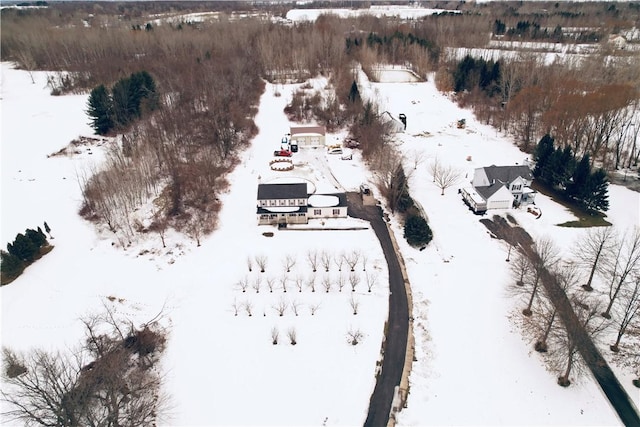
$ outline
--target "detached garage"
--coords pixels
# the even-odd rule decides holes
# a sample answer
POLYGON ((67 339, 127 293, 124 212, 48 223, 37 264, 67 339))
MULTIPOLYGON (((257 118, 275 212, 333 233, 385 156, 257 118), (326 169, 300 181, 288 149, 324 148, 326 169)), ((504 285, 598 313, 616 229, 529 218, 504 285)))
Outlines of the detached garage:
POLYGON ((290 127, 291 140, 296 140, 299 147, 324 147, 325 145, 326 128, 323 126, 303 126, 299 127, 290 127))

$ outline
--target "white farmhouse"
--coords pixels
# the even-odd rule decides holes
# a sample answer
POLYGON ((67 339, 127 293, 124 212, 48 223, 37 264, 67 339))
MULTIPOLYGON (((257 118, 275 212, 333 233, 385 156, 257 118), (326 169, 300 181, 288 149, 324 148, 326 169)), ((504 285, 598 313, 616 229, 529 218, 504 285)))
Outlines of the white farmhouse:
POLYGON ((475 169, 471 188, 464 188, 460 191, 465 202, 475 213, 482 213, 489 209, 506 209, 523 204, 533 203, 535 198, 535 192, 530 186, 533 178, 530 167, 524 165, 506 166, 493 166, 475 169))
POLYGON ((307 224, 309 219, 326 218, 347 218, 347 199, 345 193, 327 194, 316 194, 308 195, 307 183, 274 183, 272 184, 259 184, 257 195, 257 216, 259 225, 307 224))

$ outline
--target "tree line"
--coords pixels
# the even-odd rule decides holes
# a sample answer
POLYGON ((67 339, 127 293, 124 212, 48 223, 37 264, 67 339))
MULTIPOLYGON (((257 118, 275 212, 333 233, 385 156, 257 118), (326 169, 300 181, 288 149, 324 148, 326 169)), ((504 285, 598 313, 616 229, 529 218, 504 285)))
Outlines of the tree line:
POLYGON ((591 213, 607 211, 609 206, 608 197, 608 182, 606 172, 601 167, 593 170, 589 153, 577 159, 570 146, 560 147, 555 147, 553 138, 547 134, 541 139, 537 145, 534 158, 536 163, 533 172, 534 177, 551 188, 559 190, 565 197, 572 200, 587 211, 591 213))
MULTIPOLYGON (((48 242, 47 237, 39 225, 36 229, 26 229, 25 233, 18 233, 13 242, 7 244, 7 251, 0 250, 0 270, 2 274, 1 285, 5 285, 16 279, 24 270, 28 266, 47 253, 52 249, 48 242)), ((49 234, 51 230, 47 222, 44 222, 45 231, 49 234)))
POLYGON ((129 77, 118 80, 109 90, 102 84, 93 89, 89 96, 87 113, 90 117, 92 126, 98 135, 108 135, 111 131, 125 129, 132 121, 141 117, 143 112, 152 111, 158 107, 159 97, 153 77, 147 71, 141 71, 136 73, 132 73, 129 77))

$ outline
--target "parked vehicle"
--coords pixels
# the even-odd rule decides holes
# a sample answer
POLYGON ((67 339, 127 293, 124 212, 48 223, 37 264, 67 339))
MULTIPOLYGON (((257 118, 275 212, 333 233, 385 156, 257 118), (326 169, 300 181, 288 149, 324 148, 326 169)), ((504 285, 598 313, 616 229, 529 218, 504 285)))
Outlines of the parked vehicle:
POLYGON ((329 148, 328 150, 328 154, 343 154, 343 152, 342 148, 338 147, 333 147, 335 148, 329 148))
POLYGON ((352 160, 352 153, 350 152, 345 152, 341 157, 342 160, 352 160))
POLYGON ((292 152, 288 150, 278 150, 274 151, 274 156, 279 157, 290 157, 292 156, 292 152))
POLYGON ((296 140, 291 140, 290 143, 290 150, 293 152, 298 152, 298 144, 296 140))

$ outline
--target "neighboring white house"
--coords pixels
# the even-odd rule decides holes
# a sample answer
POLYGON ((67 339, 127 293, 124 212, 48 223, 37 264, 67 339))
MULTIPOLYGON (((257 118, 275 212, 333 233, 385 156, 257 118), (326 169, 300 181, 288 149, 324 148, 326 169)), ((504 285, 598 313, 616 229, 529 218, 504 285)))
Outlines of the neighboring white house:
POLYGON ((530 167, 524 165, 506 166, 492 166, 475 169, 473 178, 471 182, 472 188, 464 188, 460 190, 464 200, 474 212, 481 213, 489 209, 506 209, 516 205, 533 203, 535 198, 535 192, 530 186, 533 178, 530 167))
POLYGON ((299 147, 325 147, 326 128, 323 126, 300 126, 298 127, 290 127, 290 137, 293 142, 294 139, 299 147))
POLYGON ((257 196, 257 216, 259 225, 306 224, 309 219, 322 218, 338 218, 347 217, 347 199, 345 193, 318 195, 308 195, 306 183, 276 183, 274 184, 259 184, 257 196))
POLYGON ((615 34, 611 34, 608 39, 608 43, 615 49, 620 50, 624 50, 627 44, 627 41, 625 37, 621 35, 615 34))

